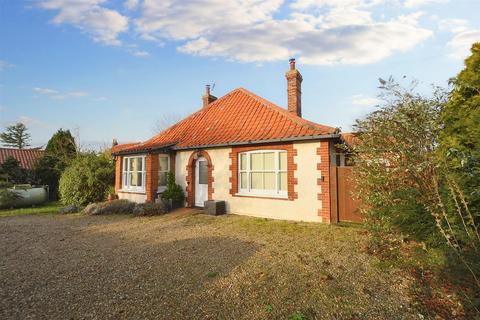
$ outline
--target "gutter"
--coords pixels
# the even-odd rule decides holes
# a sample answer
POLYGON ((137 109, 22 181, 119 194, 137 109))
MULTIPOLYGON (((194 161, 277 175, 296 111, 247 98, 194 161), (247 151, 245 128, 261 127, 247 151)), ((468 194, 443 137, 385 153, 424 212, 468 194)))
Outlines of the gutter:
POLYGON ((253 140, 247 141, 226 143, 218 144, 200 145, 184 147, 175 147, 175 144, 165 145, 165 146, 143 149, 120 151, 111 154, 114 155, 124 155, 145 153, 154 152, 159 153, 172 150, 193 150, 198 149, 213 148, 226 147, 247 145, 254 144, 263 144, 281 142, 308 141, 314 140, 329 139, 334 139, 342 137, 340 134, 325 134, 323 135, 317 135, 298 137, 281 138, 275 139, 253 140))
POLYGON ((172 147, 171 150, 187 150, 192 149, 211 148, 237 146, 253 144, 262 144, 280 142, 306 141, 314 140, 327 139, 340 138, 340 134, 326 134, 324 135, 318 135, 298 137, 283 138, 263 140, 252 140, 248 141, 227 143, 219 144, 201 145, 185 147, 172 147))

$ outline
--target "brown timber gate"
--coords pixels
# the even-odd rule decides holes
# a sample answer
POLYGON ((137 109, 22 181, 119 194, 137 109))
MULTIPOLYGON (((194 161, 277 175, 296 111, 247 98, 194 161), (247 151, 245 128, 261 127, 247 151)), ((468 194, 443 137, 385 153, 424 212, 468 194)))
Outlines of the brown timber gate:
POLYGON ((345 221, 346 222, 362 222, 362 217, 359 210, 360 204, 360 200, 354 198, 352 194, 355 187, 353 176, 352 167, 344 166, 346 167, 330 167, 331 173, 331 222, 333 223, 345 221))

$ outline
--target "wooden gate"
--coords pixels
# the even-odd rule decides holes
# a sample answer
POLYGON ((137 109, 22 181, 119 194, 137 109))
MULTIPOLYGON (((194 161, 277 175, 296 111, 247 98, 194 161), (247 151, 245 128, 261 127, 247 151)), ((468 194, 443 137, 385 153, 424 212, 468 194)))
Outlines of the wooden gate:
POLYGON ((331 167, 331 203, 332 217, 331 221, 334 223, 343 221, 350 222, 362 222, 363 218, 359 211, 360 204, 360 200, 354 198, 352 194, 355 187, 353 176, 352 167, 331 167))

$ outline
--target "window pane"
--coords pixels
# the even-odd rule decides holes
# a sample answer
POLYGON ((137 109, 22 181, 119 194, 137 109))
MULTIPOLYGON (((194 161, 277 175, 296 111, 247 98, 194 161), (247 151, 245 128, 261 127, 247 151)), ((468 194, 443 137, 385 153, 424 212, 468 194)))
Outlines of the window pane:
POLYGON ((167 182, 167 176, 168 172, 159 172, 158 185, 159 186, 166 186, 167 182))
POLYGON ((137 178, 137 184, 138 182, 137 186, 141 186, 143 185, 142 182, 143 174, 140 172, 139 172, 136 174, 137 178))
POLYGON ((130 186, 137 186, 138 180, 138 176, 136 174, 130 173, 129 174, 130 182, 130 186))
POLYGON ((251 156, 251 170, 263 170, 263 154, 261 153, 252 153, 251 156))
POLYGON ((279 154, 280 158, 280 164, 279 169, 282 170, 287 170, 287 152, 282 152, 279 154))
POLYGON ((240 188, 243 189, 247 189, 247 174, 246 172, 242 172, 241 174, 240 172, 240 188))
POLYGON ((137 159, 138 158, 130 158, 129 161, 130 162, 129 167, 129 171, 134 171, 136 167, 137 159))
POLYGON ((247 154, 240 154, 240 170, 246 170, 247 168, 247 154))
POLYGON ((143 158, 136 158, 137 162, 136 160, 136 165, 135 169, 138 171, 142 171, 143 158))
POLYGON ((168 157, 164 156, 160 156, 159 159, 159 171, 168 171, 168 157))
POLYGON ((264 169, 267 170, 275 170, 275 153, 271 152, 267 153, 264 153, 264 169))
POLYGON ((125 187, 126 186, 128 185, 127 180, 127 174, 125 173, 123 173, 122 178, 122 183, 125 187))
POLYGON ((279 190, 282 191, 287 191, 287 172, 281 172, 279 175, 279 179, 280 181, 279 186, 279 190))
POLYGON ((275 180, 276 174, 273 172, 268 172, 264 173, 264 189, 267 190, 275 190, 276 188, 276 184, 275 180))
POLYGON ((199 168, 199 184, 208 184, 208 172, 207 161, 200 161, 198 162, 199 168))
POLYGON ((263 189, 263 173, 251 173, 251 189, 263 189))

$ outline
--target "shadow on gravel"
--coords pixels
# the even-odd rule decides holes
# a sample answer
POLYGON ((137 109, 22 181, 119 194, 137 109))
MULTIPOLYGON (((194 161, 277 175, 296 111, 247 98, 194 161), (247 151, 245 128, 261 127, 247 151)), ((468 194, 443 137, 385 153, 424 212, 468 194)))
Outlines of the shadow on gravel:
MULTIPOLYGON (((75 319, 84 318, 196 318, 206 304, 215 304, 215 296, 204 289, 226 275, 260 249, 258 245, 229 237, 192 235, 189 239, 160 242, 143 238, 138 240, 128 236, 128 229, 124 228, 121 232, 105 233, 89 232, 84 229, 80 232, 78 222, 69 223, 45 221, 45 224, 31 223, 20 226, 10 233, 6 230, 1 230, 0 240, 0 286, 0 318, 49 318, 75 319), (4 250, 7 245, 10 250, 4 250)), ((88 227, 91 221, 82 226, 88 227)), ((106 221, 94 221, 102 224, 106 221)))

